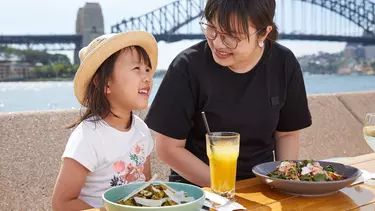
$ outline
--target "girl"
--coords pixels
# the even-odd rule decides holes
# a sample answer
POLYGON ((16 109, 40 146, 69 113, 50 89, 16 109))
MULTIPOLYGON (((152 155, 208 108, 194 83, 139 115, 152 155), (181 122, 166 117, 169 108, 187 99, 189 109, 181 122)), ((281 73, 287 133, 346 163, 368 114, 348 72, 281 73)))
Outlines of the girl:
POLYGON ((101 197, 104 191, 112 187, 134 182, 147 180, 151 179, 150 166, 150 154, 154 146, 152 138, 147 125, 137 116, 132 114, 132 110, 139 110, 147 107, 152 85, 152 77, 156 69, 158 52, 156 41, 151 34, 141 31, 134 31, 125 33, 105 35, 96 38, 86 47, 79 52, 81 63, 74 79, 74 92, 77 99, 86 109, 84 115, 75 123, 70 126, 75 128, 69 139, 62 157, 62 165, 54 190, 52 202, 53 210, 79 210, 103 206, 101 197))

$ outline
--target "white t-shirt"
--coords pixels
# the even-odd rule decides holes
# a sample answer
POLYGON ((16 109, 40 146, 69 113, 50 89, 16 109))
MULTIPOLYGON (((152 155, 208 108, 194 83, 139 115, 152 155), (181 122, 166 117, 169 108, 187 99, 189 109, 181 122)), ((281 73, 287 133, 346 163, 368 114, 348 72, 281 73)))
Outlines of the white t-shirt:
POLYGON ((145 177, 143 170, 146 159, 153 150, 154 143, 147 125, 137 116, 133 114, 133 119, 131 127, 129 131, 125 132, 120 131, 108 125, 105 121, 101 120, 95 123, 86 119, 74 129, 69 139, 62 157, 67 157, 72 158, 87 168, 90 172, 87 177, 79 197, 82 200, 95 208, 103 206, 102 194, 109 188, 137 181, 144 181, 145 177))

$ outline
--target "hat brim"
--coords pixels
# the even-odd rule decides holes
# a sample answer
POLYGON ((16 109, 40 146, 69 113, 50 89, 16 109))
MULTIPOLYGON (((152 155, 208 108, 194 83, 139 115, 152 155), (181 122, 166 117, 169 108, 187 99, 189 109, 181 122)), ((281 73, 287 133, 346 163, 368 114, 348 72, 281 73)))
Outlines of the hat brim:
POLYGON ((77 99, 81 105, 86 106, 84 101, 86 93, 87 88, 89 84, 96 72, 103 62, 113 54, 118 51, 124 48, 131 46, 139 46, 143 48, 149 56, 152 67, 152 75, 154 75, 157 66, 158 58, 158 48, 157 43, 153 35, 147 32, 143 31, 131 31, 127 32, 122 32, 100 42, 85 58, 81 63, 75 75, 74 82, 74 93, 77 99))

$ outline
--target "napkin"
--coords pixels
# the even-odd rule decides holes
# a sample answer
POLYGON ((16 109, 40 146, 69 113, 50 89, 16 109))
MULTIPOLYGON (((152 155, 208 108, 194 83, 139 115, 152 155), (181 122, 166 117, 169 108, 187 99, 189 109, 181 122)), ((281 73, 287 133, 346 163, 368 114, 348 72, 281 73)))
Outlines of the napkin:
MULTIPOLYGON (((229 199, 226 198, 213 193, 205 190, 205 197, 216 203, 220 204, 224 204, 225 202, 229 200, 229 199)), ((233 203, 227 206, 219 208, 216 208, 216 210, 221 211, 232 211, 238 209, 246 210, 247 209, 240 204, 236 202, 233 203)), ((208 207, 215 208, 213 207, 212 207, 211 203, 206 200, 205 201, 204 205, 208 207)))
POLYGON ((359 170, 361 171, 361 175, 357 180, 352 183, 352 185, 355 185, 363 182, 364 184, 371 185, 375 185, 374 182, 375 184, 375 174, 373 173, 371 173, 365 170, 359 170))

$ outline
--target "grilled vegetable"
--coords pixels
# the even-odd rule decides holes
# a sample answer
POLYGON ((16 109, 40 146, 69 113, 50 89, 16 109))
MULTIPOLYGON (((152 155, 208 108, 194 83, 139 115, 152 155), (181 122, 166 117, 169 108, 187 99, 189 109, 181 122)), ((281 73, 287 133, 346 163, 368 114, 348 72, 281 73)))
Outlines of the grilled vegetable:
POLYGON ((147 187, 125 201, 121 200, 117 201, 118 204, 128 205, 129 206, 150 207, 171 206, 192 201, 195 198, 186 196, 183 191, 174 192, 171 188, 163 184, 161 185, 156 185, 152 184, 147 187))

